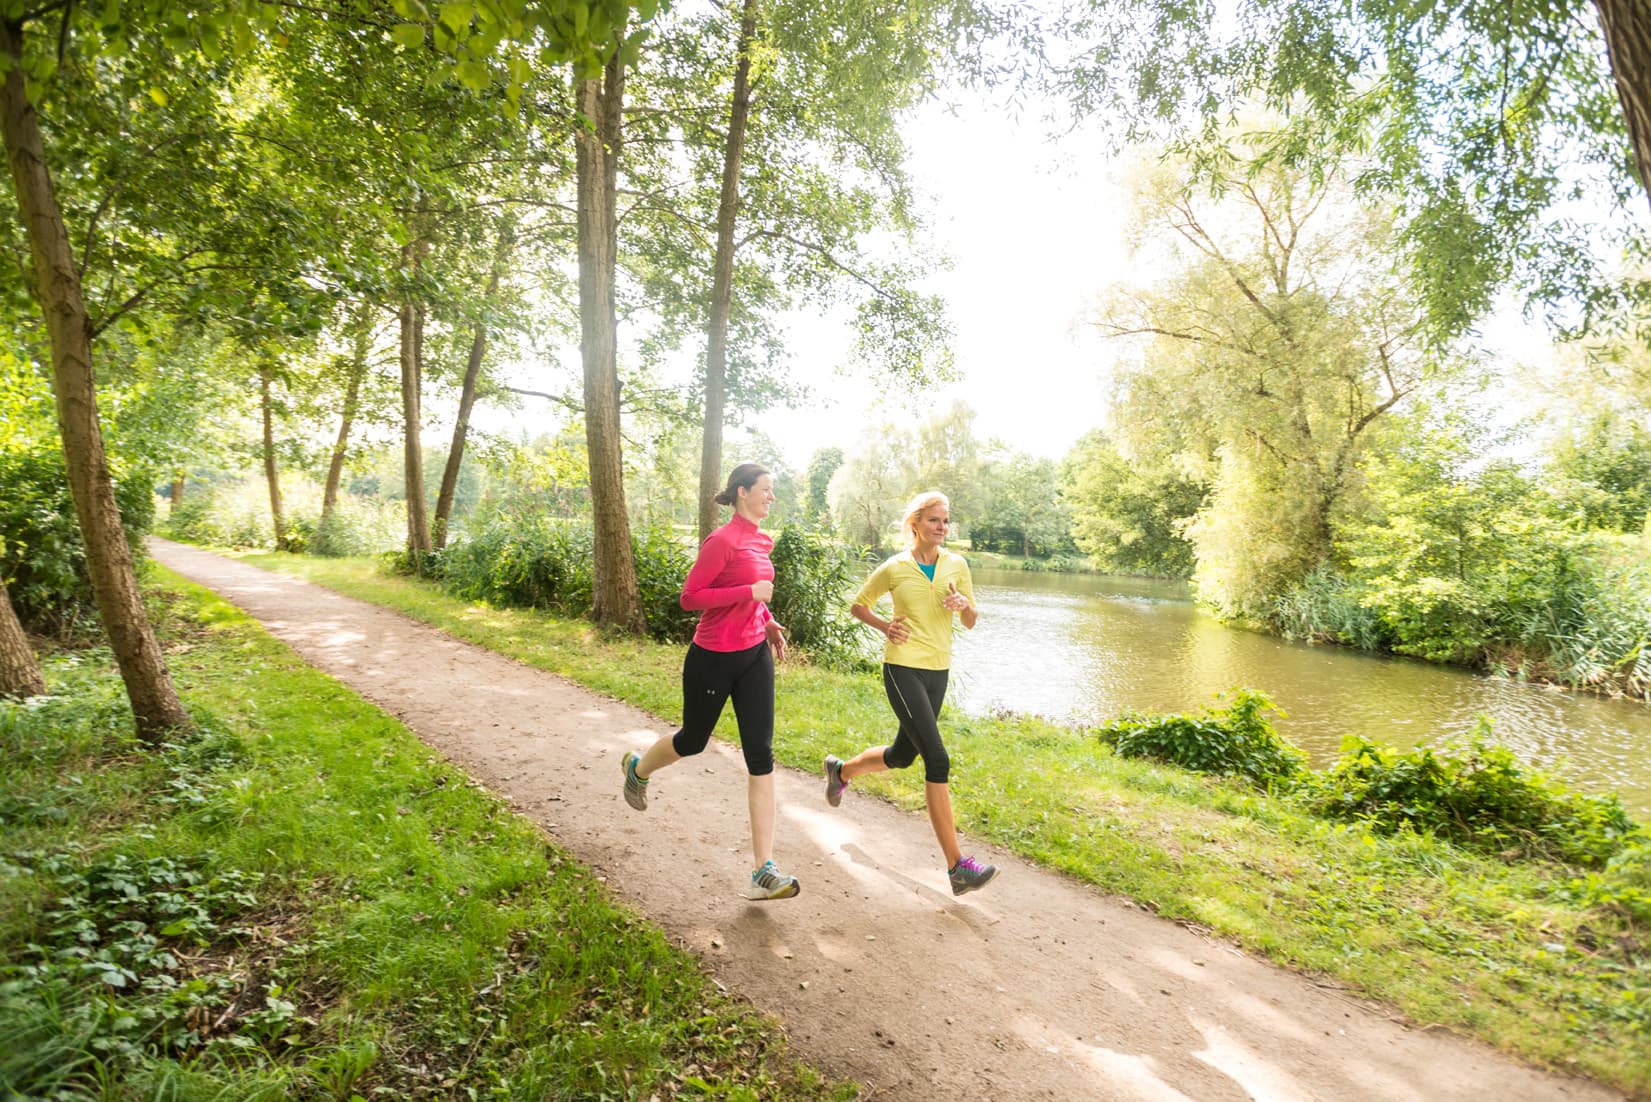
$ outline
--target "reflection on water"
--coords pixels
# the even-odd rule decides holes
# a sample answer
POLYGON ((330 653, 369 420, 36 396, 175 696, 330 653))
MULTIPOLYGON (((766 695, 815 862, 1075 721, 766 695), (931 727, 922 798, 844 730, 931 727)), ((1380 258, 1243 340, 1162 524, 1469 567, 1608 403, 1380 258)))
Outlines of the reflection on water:
POLYGON ((1274 720, 1281 733, 1322 765, 1333 759, 1343 734, 1355 734, 1403 748, 1469 731, 1479 713, 1492 717, 1496 738, 1545 771, 1589 791, 1615 790, 1640 817, 1651 812, 1651 768, 1635 745, 1651 741, 1651 706, 1460 672, 1415 661, 1371 656, 1334 647, 1300 644, 1224 627, 1195 607, 1182 585, 1133 579, 978 570, 973 573, 981 614, 979 625, 956 640, 950 701, 973 712, 1001 708, 1085 726, 1103 722, 1130 708, 1153 712, 1197 712, 1219 693, 1240 686, 1262 691, 1289 715, 1274 720))

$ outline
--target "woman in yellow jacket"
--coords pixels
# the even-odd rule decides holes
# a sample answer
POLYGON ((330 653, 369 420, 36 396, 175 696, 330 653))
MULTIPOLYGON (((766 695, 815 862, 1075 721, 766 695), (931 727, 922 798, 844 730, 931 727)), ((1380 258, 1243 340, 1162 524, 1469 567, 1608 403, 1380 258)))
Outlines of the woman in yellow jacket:
POLYGON ((924 759, 926 802, 931 824, 946 858, 952 891, 956 896, 982 887, 997 874, 994 866, 980 864, 960 851, 949 794, 949 759, 937 723, 947 687, 954 617, 971 630, 978 617, 967 561, 942 546, 950 526, 949 501, 944 493, 926 490, 909 502, 901 528, 913 540, 910 549, 889 558, 872 573, 853 600, 851 611, 856 618, 886 635, 883 674, 884 687, 900 725, 892 744, 868 748, 846 762, 830 755, 825 759, 826 797, 831 806, 839 806, 842 793, 854 776, 910 766, 919 755, 924 759), (873 609, 884 593, 892 597, 893 617, 886 620, 873 609))

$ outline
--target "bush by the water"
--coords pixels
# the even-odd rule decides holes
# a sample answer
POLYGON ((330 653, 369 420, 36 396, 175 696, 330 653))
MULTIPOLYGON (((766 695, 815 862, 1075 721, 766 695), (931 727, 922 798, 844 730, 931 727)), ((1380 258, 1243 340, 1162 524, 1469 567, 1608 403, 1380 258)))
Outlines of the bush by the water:
POLYGON ((1408 827, 1480 849, 1506 854, 1548 857, 1579 865, 1602 866, 1619 853, 1639 831, 1615 797, 1575 794, 1525 766, 1510 749, 1490 742, 1488 721, 1481 719, 1479 728, 1461 745, 1437 749, 1419 746, 1402 752, 1356 737, 1345 739, 1339 760, 1313 784, 1311 800, 1317 811, 1331 817, 1362 821, 1387 834, 1408 827))
MULTIPOLYGON (((0 452, 0 577, 4 577, 11 602, 24 626, 44 634, 61 634, 72 630, 76 622, 95 615, 95 604, 87 572, 84 548, 71 497, 61 450, 54 445, 0 452)), ((142 539, 155 518, 150 480, 143 471, 126 471, 113 467, 114 490, 133 559, 142 560, 142 539)))
POLYGON ((1261 786, 1293 778, 1302 772, 1305 755, 1280 737, 1266 719, 1266 711, 1280 712, 1264 695, 1247 689, 1236 690, 1231 706, 1206 710, 1199 716, 1170 715, 1156 716, 1130 711, 1100 729, 1098 735, 1122 756, 1151 758, 1205 773, 1243 776, 1261 786))
POLYGON ((777 577, 772 608, 776 619, 787 627, 790 641, 805 648, 814 659, 830 665, 849 667, 871 664, 862 647, 864 635, 861 625, 847 613, 848 599, 860 578, 860 557, 851 549, 825 535, 793 524, 782 530, 771 553, 777 577))

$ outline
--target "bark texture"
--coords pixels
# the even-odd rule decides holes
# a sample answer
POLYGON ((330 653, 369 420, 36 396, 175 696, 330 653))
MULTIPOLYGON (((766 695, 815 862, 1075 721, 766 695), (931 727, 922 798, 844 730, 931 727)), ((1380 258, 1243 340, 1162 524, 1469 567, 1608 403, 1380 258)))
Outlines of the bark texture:
POLYGON ((71 492, 82 537, 94 596, 133 710, 138 733, 147 741, 158 742, 169 731, 191 726, 146 615, 106 459, 97 406, 90 332, 79 271, 47 166, 38 117, 25 88, 21 66, 22 23, 0 19, 0 53, 10 61, 0 93, 0 123, 19 210, 31 250, 33 288, 44 315, 50 340, 55 403, 71 492))
POLYGON ((1610 64, 1626 121, 1636 171, 1641 185, 1651 198, 1651 0, 1596 0, 1606 42, 1610 64))
POLYGON ((353 341, 352 356, 338 433, 331 456, 324 491, 321 519, 324 523, 336 509, 342 474, 348 451, 348 445, 359 404, 361 386, 365 376, 371 340, 370 319, 365 314, 358 319, 353 341))
POLYGON ((576 83, 577 109, 582 118, 575 129, 578 201, 577 221, 581 342, 590 487, 594 515, 593 616, 600 625, 640 634, 646 626, 640 600, 623 483, 614 290, 617 249, 617 168, 620 154, 624 67, 617 55, 606 66, 602 77, 576 83))
MULTIPOLYGON (((422 341, 425 312, 423 304, 409 299, 400 310, 400 356, 404 441, 404 460, 408 529, 408 549, 416 558, 432 550, 425 498, 421 438, 422 341)), ((402 248, 402 266, 411 275, 421 268, 423 250, 421 242, 412 242, 402 248)))
POLYGON ((276 551, 289 550, 275 445, 274 416, 272 397, 272 373, 267 369, 260 369, 262 429, 262 449, 276 551))
POLYGON ((726 390, 727 338, 731 308, 736 226, 739 212, 739 181, 750 106, 750 49, 756 32, 757 0, 744 0, 736 48, 736 63, 717 220, 712 293, 708 325, 703 429, 698 509, 699 538, 703 542, 716 526, 720 513, 713 497, 721 490, 722 442, 726 390))
POLYGON ((43 695, 46 691, 46 685, 38 662, 10 602, 3 579, 0 579, 0 696, 23 697, 43 695))
MULTIPOLYGON (((462 385, 460 401, 451 447, 448 454, 437 502, 432 534, 435 548, 445 547, 468 430, 469 419, 475 400, 477 384, 487 345, 487 323, 485 318, 476 324, 462 385)), ((493 304, 514 243, 513 231, 507 223, 501 230, 494 263, 484 295, 484 310, 493 304)))

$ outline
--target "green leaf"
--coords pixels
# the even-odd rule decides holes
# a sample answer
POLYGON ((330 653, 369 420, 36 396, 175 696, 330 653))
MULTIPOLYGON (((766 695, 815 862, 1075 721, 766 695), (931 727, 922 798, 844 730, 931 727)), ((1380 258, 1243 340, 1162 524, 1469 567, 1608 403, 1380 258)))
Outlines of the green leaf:
POLYGON ((456 33, 461 30, 468 27, 475 12, 475 7, 474 3, 458 2, 448 2, 441 5, 439 20, 456 33))
POLYGON ((163 107, 168 106, 169 98, 164 90, 158 87, 152 87, 148 89, 148 97, 157 105, 163 107))
POLYGON ((459 63, 456 69, 456 73, 461 83, 472 91, 481 91, 491 82, 491 73, 487 67, 472 59, 466 59, 459 63))
POLYGON ((391 29, 390 36, 395 43, 401 47, 411 49, 423 46, 425 39, 425 28, 419 24, 408 23, 397 25, 391 29))

